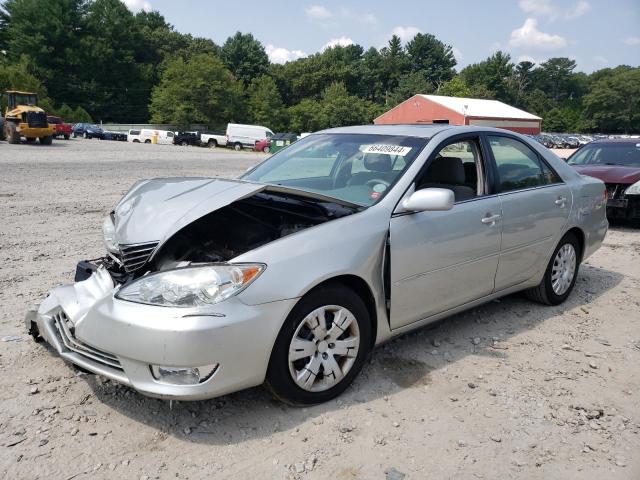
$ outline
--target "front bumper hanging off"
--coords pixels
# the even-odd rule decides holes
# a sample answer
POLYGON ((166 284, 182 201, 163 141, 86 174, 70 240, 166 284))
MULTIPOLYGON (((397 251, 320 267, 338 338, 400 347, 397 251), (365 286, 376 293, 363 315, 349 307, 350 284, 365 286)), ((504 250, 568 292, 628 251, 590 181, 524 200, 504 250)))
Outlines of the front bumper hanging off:
POLYGON ((120 300, 114 297, 117 288, 106 268, 98 268, 85 280, 53 289, 38 307, 28 311, 25 320, 27 329, 35 336, 41 336, 64 359, 84 369, 129 386, 146 395, 161 398, 181 400, 196 400, 214 397, 260 384, 264 381, 272 346, 283 322, 297 299, 283 300, 257 305, 247 305, 237 296, 208 307, 190 308, 152 306, 120 300), (201 372, 200 382, 185 385, 184 378, 173 374, 180 372, 193 374, 196 368, 201 372), (171 373, 159 377, 158 372, 171 373), (203 377, 202 372, 206 369, 208 373, 203 377))

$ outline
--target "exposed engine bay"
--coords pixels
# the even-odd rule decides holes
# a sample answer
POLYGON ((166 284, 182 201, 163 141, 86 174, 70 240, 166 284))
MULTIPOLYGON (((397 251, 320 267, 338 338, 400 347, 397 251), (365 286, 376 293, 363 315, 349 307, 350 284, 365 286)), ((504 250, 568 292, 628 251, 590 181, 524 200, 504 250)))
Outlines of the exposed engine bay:
POLYGON ((178 268, 194 263, 207 263, 226 262, 242 254, 283 237, 314 226, 355 213, 361 208, 305 196, 264 190, 216 210, 201 217, 180 230, 164 243, 145 266, 134 272, 127 273, 117 258, 107 257, 80 263, 76 272, 76 281, 89 277, 97 265, 103 265, 109 272, 116 283, 122 284, 148 273, 178 268))

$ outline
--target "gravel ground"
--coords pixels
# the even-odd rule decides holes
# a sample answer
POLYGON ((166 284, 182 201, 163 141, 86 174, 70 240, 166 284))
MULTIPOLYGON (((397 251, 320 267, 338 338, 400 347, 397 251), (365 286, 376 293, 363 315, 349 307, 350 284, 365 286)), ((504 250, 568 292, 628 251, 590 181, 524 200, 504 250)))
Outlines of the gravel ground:
POLYGON ((297 409, 276 402, 261 387, 203 402, 174 404, 141 396, 133 391, 96 376, 81 374, 57 357, 45 345, 32 342, 23 331, 23 315, 30 304, 38 302, 53 285, 71 281, 77 259, 99 257, 103 252, 100 229, 102 218, 134 181, 141 178, 178 175, 235 176, 265 157, 261 154, 179 147, 75 140, 55 142, 51 147, 0 144, 0 337, 0 471, 7 479, 154 478, 307 478, 312 479, 531 478, 640 479, 640 231, 625 227, 612 228, 602 248, 582 266, 574 293, 562 307, 542 307, 516 294, 456 316, 429 329, 406 335, 377 349, 353 386, 339 399, 317 407, 297 409))

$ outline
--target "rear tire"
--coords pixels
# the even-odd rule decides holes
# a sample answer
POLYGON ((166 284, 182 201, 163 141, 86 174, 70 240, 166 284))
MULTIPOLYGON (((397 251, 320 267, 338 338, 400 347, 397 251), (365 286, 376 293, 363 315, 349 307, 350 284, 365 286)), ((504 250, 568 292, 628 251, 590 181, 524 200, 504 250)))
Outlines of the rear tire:
POLYGON ((216 140, 214 139, 209 139, 207 143, 207 146, 210 148, 216 148, 218 145, 216 140))
POLYGON ((151 142, 152 141, 148 139, 143 142, 146 144, 150 144, 151 142))
POLYGON ((325 402, 338 396, 346 390, 360 371, 370 349, 372 330, 370 317, 363 301, 354 291, 341 285, 330 285, 313 290, 303 297, 293 309, 285 321, 276 340, 269 363, 266 379, 266 386, 281 400, 292 405, 310 405, 325 402), (317 319, 325 319, 324 329, 317 319), (295 348, 294 343, 303 348, 295 348))
POLYGON ((182 141, 181 144, 181 146, 185 147, 190 145, 188 143, 187 141, 182 141))
POLYGON ((234 150, 237 151, 241 151, 243 147, 241 143, 237 142, 234 145, 234 150))
POLYGON ((53 137, 51 136, 46 136, 44 137, 40 137, 39 140, 40 144, 43 145, 51 145, 53 140, 53 137))
POLYGON ((64 139, 67 140, 71 139, 70 138, 70 135, 64 135, 64 139))
POLYGON ((542 304, 551 305, 558 305, 562 303, 567 299, 574 287, 578 274, 581 255, 581 250, 579 242, 575 235, 571 233, 567 233, 560 241, 555 249, 547 267, 543 278, 540 284, 535 287, 525 291, 525 293, 530 299, 542 304))
POLYGON ((5 136, 10 144, 20 144, 20 135, 15 124, 11 122, 7 122, 5 126, 5 136))
POLYGON ((270 148, 269 146, 265 146, 263 149, 263 152, 268 154, 269 152, 270 154, 270 148))

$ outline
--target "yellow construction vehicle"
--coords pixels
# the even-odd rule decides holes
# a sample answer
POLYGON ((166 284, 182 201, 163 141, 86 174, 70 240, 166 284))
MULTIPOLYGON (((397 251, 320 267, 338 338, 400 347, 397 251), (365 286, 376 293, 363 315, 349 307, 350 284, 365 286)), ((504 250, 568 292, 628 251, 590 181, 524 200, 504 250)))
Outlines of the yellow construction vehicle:
POLYGON ((2 131, 4 137, 12 144, 19 144, 22 136, 29 142, 33 142, 37 137, 42 145, 51 145, 55 127, 48 123, 46 112, 41 108, 37 106, 38 100, 37 94, 29 92, 13 91, 7 91, 5 96, 6 100, 6 108, 4 118, 4 125, 2 131))

